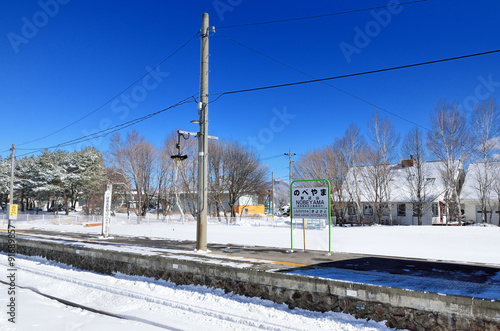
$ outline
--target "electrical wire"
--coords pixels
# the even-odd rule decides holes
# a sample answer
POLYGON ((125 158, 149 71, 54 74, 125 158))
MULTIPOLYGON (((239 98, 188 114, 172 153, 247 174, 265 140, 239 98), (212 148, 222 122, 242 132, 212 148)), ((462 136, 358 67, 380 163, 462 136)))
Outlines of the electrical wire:
POLYGON ((270 21, 258 22, 242 24, 233 25, 227 26, 217 27, 217 29, 223 29, 230 28, 251 26, 268 24, 281 23, 295 21, 313 19, 327 17, 360 12, 378 9, 395 7, 404 5, 411 4, 419 3, 429 1, 427 0, 417 0, 415 1, 411 1, 403 3, 391 4, 380 6, 347 11, 332 13, 318 15, 303 17, 286 19, 270 21))
MULTIPOLYGON (((325 81, 322 82, 322 83, 334 89, 371 106, 389 114, 416 126, 428 131, 432 131, 431 130, 399 115, 388 110, 378 106, 351 93, 332 85, 325 81)), ((216 33, 219 35, 245 48, 249 49, 249 50, 267 58, 277 63, 295 71, 313 79, 317 79, 317 78, 303 71, 289 65, 272 57, 254 49, 242 43, 224 35, 219 33, 216 33)))
POLYGON ((409 68, 427 65, 452 61, 462 59, 485 55, 492 54, 500 52, 500 49, 489 51, 441 59, 405 65, 374 70, 361 72, 342 75, 316 79, 273 85, 264 86, 258 87, 224 92, 212 94, 210 94, 219 96, 210 103, 212 103, 216 101, 224 95, 228 95, 241 93, 252 92, 270 89, 293 86, 302 85, 311 83, 324 82, 324 81, 361 76, 370 74, 386 72, 396 70, 409 68))
POLYGON ((198 95, 196 93, 168 107, 163 109, 146 115, 123 123, 94 133, 77 138, 51 146, 35 148, 25 149, 27 148, 20 148, 20 150, 31 150, 31 152, 19 155, 19 157, 31 154, 42 151, 48 149, 56 149, 85 142, 91 140, 103 137, 131 126, 146 120, 150 118, 160 114, 166 111, 180 106, 185 104, 194 102, 192 99, 194 95, 198 95))
POLYGON ((274 155, 276 156, 267 157, 260 160, 262 161, 268 160, 272 159, 279 158, 283 156, 281 153, 280 155, 274 155))
MULTIPOLYGON (((257 91, 283 87, 293 86, 326 81, 331 80, 358 76, 395 70, 445 62, 461 59, 490 54, 498 53, 500 50, 494 50, 477 53, 442 59, 406 65, 368 71, 324 78, 274 85, 238 90, 229 91, 215 94, 219 96, 210 103, 217 101, 221 96, 226 95, 257 91)), ((192 100, 197 93, 196 93, 171 106, 156 112, 144 116, 101 131, 52 146, 48 147, 33 149, 35 152, 28 153, 18 156, 22 156, 46 149, 57 148, 72 145, 105 136, 109 134, 123 129, 157 115, 165 111, 187 103, 195 102, 192 100)))
POLYGON ((173 56, 190 43, 193 39, 199 35, 199 31, 198 31, 183 44, 174 51, 150 70, 143 75, 111 98, 103 104, 82 117, 59 129, 49 134, 36 139, 31 140, 18 145, 16 146, 21 146, 29 144, 46 138, 54 135, 75 124, 79 122, 93 114, 101 109, 107 105, 126 91, 128 90, 145 77, 173 56))

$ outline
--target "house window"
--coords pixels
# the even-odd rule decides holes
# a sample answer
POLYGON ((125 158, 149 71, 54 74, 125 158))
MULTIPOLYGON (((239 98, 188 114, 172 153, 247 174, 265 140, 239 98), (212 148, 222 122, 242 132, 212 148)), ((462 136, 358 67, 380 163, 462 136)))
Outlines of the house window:
POLYGON ((366 215, 373 215, 373 207, 370 205, 364 205, 363 208, 363 214, 366 215))
POLYGON ((389 205, 385 203, 383 204, 381 204, 381 209, 383 217, 384 216, 389 216, 390 214, 390 212, 389 205))
POLYGON ((418 205, 417 203, 413 203, 413 216, 416 217, 418 216, 418 205))
POLYGON ((348 215, 356 215, 356 208, 354 203, 350 203, 349 205, 348 203, 348 215))
POLYGON ((438 203, 432 203, 432 217, 439 217, 439 208, 438 203))
POLYGON ((402 203, 404 204, 398 204, 397 207, 398 212, 398 216, 406 216, 406 204, 402 203))

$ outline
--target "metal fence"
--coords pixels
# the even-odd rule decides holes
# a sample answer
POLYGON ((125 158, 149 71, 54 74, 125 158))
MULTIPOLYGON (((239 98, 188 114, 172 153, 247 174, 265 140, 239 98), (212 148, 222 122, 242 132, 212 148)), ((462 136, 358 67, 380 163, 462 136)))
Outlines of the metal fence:
MULTIPOLYGON (((61 213, 56 215, 42 212, 38 214, 32 213, 19 213, 16 222, 31 224, 72 225, 79 225, 83 226, 102 222, 102 216, 98 215, 81 215, 76 213, 67 215, 61 213)), ((208 217, 207 223, 211 224, 234 226, 275 227, 290 227, 290 217, 272 217, 272 215, 262 215, 257 217, 248 217, 244 216, 232 217, 227 217, 223 216, 217 217, 208 217)), ((111 217, 111 224, 168 224, 191 223, 196 223, 196 218, 191 215, 184 215, 184 217, 178 214, 170 215, 147 214, 143 218, 135 215, 117 214, 111 217)), ((328 225, 328 220, 306 220, 304 225, 301 219, 294 220, 293 225, 294 229, 301 229, 304 227, 307 229, 325 229, 328 225)), ((3 213, 0 216, 3 227, 8 221, 7 214, 3 213)))

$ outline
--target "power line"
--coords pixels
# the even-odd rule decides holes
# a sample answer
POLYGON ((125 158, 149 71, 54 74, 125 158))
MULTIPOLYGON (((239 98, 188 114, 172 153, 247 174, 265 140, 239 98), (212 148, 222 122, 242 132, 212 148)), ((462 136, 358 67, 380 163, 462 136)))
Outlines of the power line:
MULTIPOLYGON (((256 91, 283 87, 299 85, 318 82, 322 82, 335 79, 352 77, 401 69, 420 66, 424 65, 444 62, 478 56, 496 53, 500 52, 500 50, 494 50, 490 51, 477 53, 455 57, 412 64, 394 67, 363 72, 330 77, 289 83, 283 84, 266 86, 218 93, 214 94, 219 96, 212 102, 217 101, 221 96, 225 95, 256 91)), ((198 93, 196 93, 175 104, 156 112, 144 116, 98 132, 78 138, 58 144, 53 146, 33 149, 35 151, 18 156, 22 156, 46 149, 57 148, 72 145, 94 139, 105 136, 148 119, 165 111, 187 103, 194 102, 192 99, 198 93)))
POLYGON ((168 107, 163 109, 129 121, 123 123, 97 132, 74 139, 58 144, 53 146, 40 148, 26 149, 27 150, 40 150, 56 148, 63 147, 102 137, 106 136, 110 134, 128 127, 141 122, 152 117, 160 114, 170 109, 189 103, 194 102, 190 100, 193 96, 189 96, 181 101, 168 107))
POLYGON ((93 114, 107 105, 123 93, 132 87, 141 80, 165 62, 191 42, 195 37, 199 35, 198 31, 183 44, 174 51, 159 63, 150 70, 143 75, 111 98, 103 104, 97 108, 88 113, 82 117, 59 129, 47 135, 41 137, 18 145, 18 146, 22 146, 28 144, 44 139, 62 131, 67 128, 79 122, 93 114))
POLYGON ((374 7, 340 12, 324 14, 304 17, 286 19, 269 21, 249 23, 243 24, 233 25, 227 26, 217 27, 217 29, 233 28, 238 27, 242 27, 260 25, 280 23, 303 20, 313 19, 339 15, 354 13, 372 10, 386 8, 401 6, 411 4, 419 3, 429 1, 427 0, 417 0, 415 1, 411 1, 403 3, 394 4, 374 7))
POLYGON ((219 95, 215 100, 211 101, 214 102, 224 95, 226 95, 264 90, 285 87, 301 85, 312 83, 322 82, 330 80, 353 77, 371 74, 384 72, 415 67, 438 63, 447 62, 462 59, 474 57, 484 55, 492 54, 500 52, 500 49, 495 50, 477 53, 442 59, 423 62, 412 64, 367 71, 324 78, 288 83, 258 87, 224 92, 212 94, 213 95, 219 95))
MULTIPOLYGON (((431 130, 399 115, 388 110, 378 106, 351 93, 332 85, 325 81, 322 82, 322 83, 360 101, 387 113, 414 125, 428 131, 432 131, 431 130)), ((313 79, 317 79, 317 78, 303 71, 291 66, 268 55, 254 49, 231 38, 217 32, 217 34, 235 43, 271 60, 295 71, 300 73, 313 79)))
POLYGON ((192 99, 195 94, 194 94, 168 107, 163 109, 146 115, 123 123, 94 133, 77 138, 51 146, 37 148, 25 149, 19 149, 22 150, 29 150, 33 151, 18 156, 23 156, 47 149, 55 149, 72 145, 99 138, 104 137, 110 134, 121 130, 146 120, 150 118, 160 114, 166 111, 177 107, 185 104, 194 102, 192 99))
POLYGON ((280 158, 284 155, 280 154, 278 155, 277 155, 261 159, 261 161, 264 161, 276 158, 280 158))

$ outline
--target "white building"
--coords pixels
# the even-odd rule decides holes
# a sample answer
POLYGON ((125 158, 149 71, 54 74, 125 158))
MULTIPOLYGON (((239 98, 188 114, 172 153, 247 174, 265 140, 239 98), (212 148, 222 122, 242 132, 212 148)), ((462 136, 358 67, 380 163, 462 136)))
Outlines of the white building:
MULTIPOLYGON (((392 224, 411 225, 418 225, 417 198, 415 181, 418 177, 414 159, 404 160, 400 163, 386 166, 377 166, 382 169, 377 171, 376 166, 354 167, 348 173, 344 192, 344 198, 348 205, 346 217, 351 220, 356 219, 356 205, 360 205, 364 222, 377 222, 376 209, 381 208, 383 216, 381 218, 384 223, 389 223, 392 217, 392 224), (384 186, 382 175, 387 168, 388 185, 384 186)), ((421 195, 424 202, 423 206, 422 225, 446 224, 448 215, 449 203, 445 201, 448 192, 442 174, 444 169, 441 162, 425 162, 422 168, 423 181, 421 195)), ((455 178, 463 182, 464 175, 461 162, 457 161, 455 178)))
POLYGON ((500 161, 487 163, 481 162, 469 164, 466 175, 464 184, 461 193, 461 200, 464 206, 465 219, 470 222, 483 223, 483 209, 481 201, 484 195, 486 218, 486 222, 492 224, 499 225, 500 182, 500 161))
MULTIPOLYGON (((196 199, 197 193, 188 193, 180 192, 179 195, 179 202, 182 208, 184 213, 188 213, 196 211, 196 199)), ((235 205, 238 214, 240 211, 240 207, 245 207, 249 210, 249 207, 258 205, 258 195, 243 195, 236 201, 235 205)), ((224 210, 229 214, 230 213, 229 198, 229 192, 223 192, 221 199, 222 204, 220 207, 220 213, 224 210)), ((213 203, 213 199, 209 196, 208 206, 209 210, 209 214, 215 212, 215 204, 213 203)), ((176 213, 180 212, 179 208, 179 204, 174 199, 172 203, 172 211, 176 213)))

